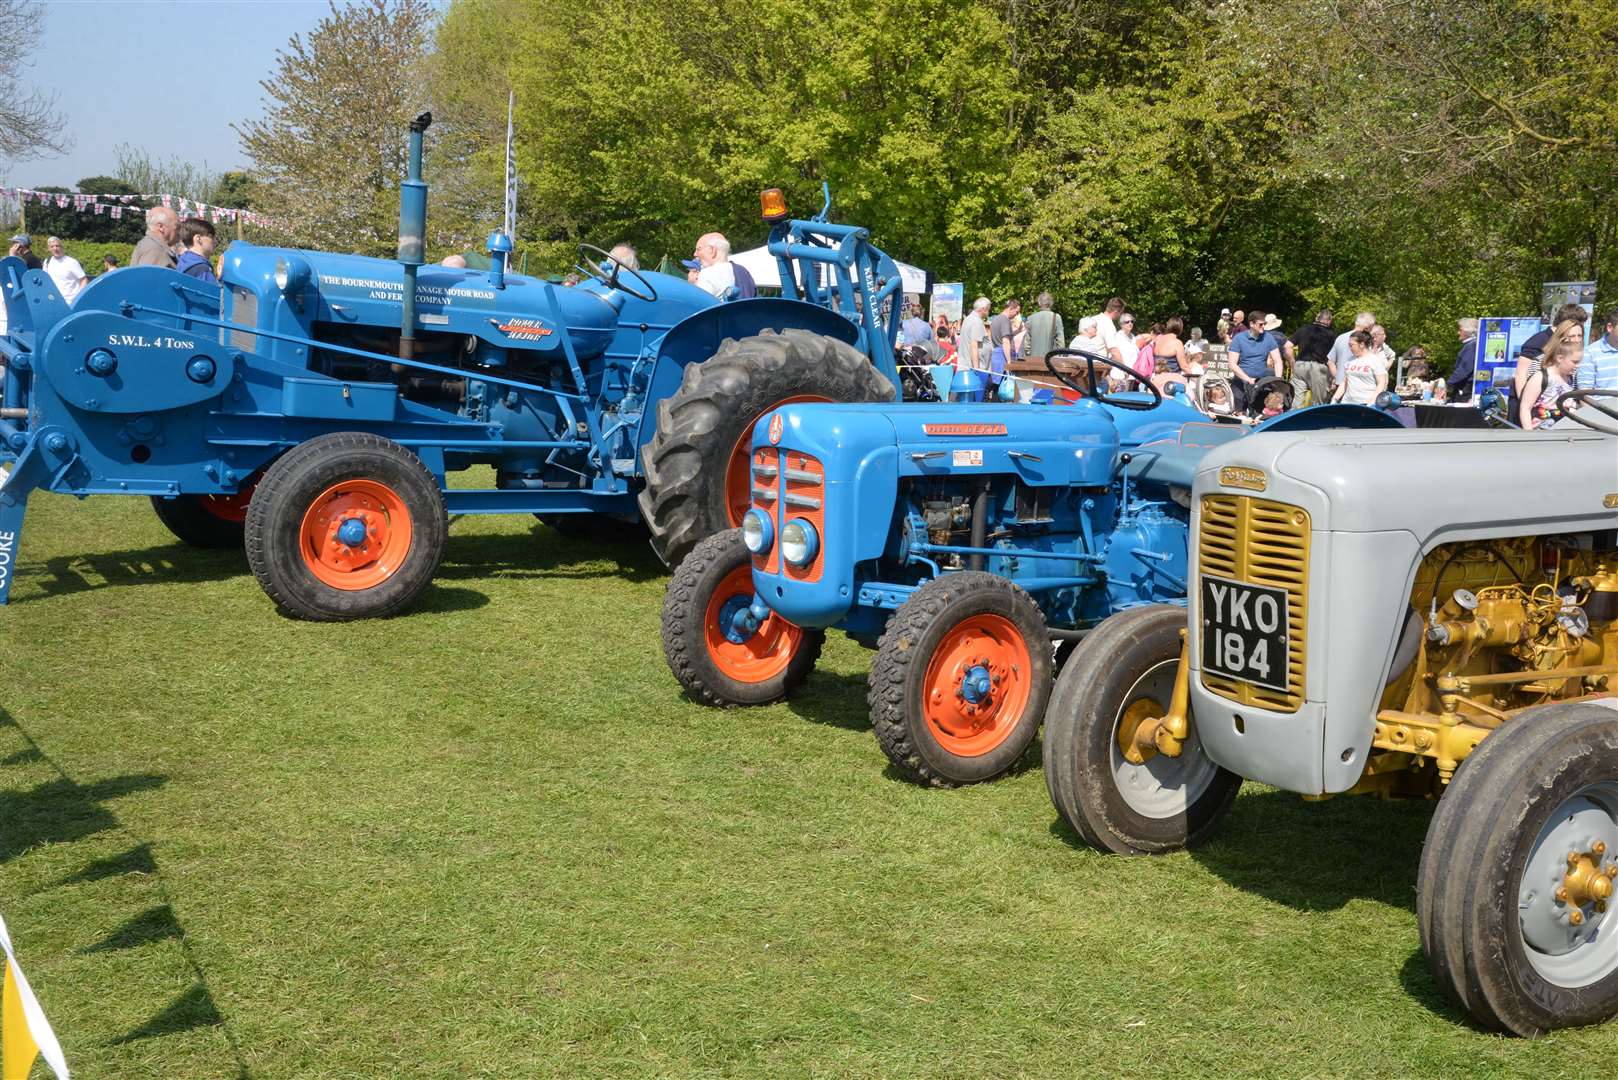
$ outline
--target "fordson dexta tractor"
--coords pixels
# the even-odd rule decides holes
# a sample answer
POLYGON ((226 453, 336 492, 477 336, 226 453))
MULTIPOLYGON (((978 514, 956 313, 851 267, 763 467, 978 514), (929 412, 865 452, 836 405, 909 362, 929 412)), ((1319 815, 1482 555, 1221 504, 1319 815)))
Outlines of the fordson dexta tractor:
POLYGON ((1204 457, 1194 481, 1189 607, 1142 607, 1111 619, 1077 647, 1058 680, 1047 715, 1044 765, 1050 794, 1061 815, 1090 845, 1119 854, 1160 852, 1198 843, 1218 827, 1245 777, 1315 798, 1350 793, 1437 799, 1416 879, 1419 933, 1436 981, 1481 1024, 1524 1035, 1605 1020, 1618 1012, 1618 649, 1618 437, 1611 391, 1577 391, 1562 400, 1584 406, 1570 415, 1601 432, 1379 431, 1258 435, 1204 457), (1444 481, 1410 494, 1408 462, 1444 481))
POLYGON ((766 193, 771 249, 781 263, 784 296, 724 302, 678 278, 628 269, 598 249, 581 244, 582 286, 566 288, 502 271, 509 238, 491 237, 495 268, 486 273, 424 264, 426 188, 419 178, 423 115, 411 129, 410 175, 402 187, 400 261, 233 244, 224 262, 222 290, 162 268, 131 268, 98 278, 69 306, 48 277, 13 259, 0 262, 9 329, 0 344, 5 373, 0 413, 0 463, 12 466, 0 492, 0 602, 6 598, 26 501, 32 491, 149 496, 163 522, 184 542, 209 546, 241 544, 262 586, 288 613, 331 621, 388 614, 408 605, 434 575, 445 542, 446 514, 533 513, 552 521, 647 526, 662 557, 676 563, 707 533, 736 524, 747 507, 748 448, 755 418, 785 400, 870 401, 894 397, 897 267, 855 227, 789 217, 778 192, 766 193), (494 486, 449 489, 447 474, 481 463, 494 466, 494 486))
MULTIPOLYGON (((1090 367, 1079 379, 1053 363, 1052 372, 1085 396, 1072 406, 949 404, 786 406, 759 425, 752 447, 752 505, 740 527, 705 539, 678 569, 666 593, 661 636, 671 669, 693 698, 715 705, 764 704, 798 687, 815 665, 827 629, 836 627, 877 651, 868 696, 878 743, 902 774, 926 784, 946 786, 992 779, 1016 765, 1040 727, 1052 681, 1054 640, 1072 642, 1118 610, 1184 599, 1186 586, 1187 512, 1193 467, 1209 447, 1244 434, 1241 426, 1217 425, 1181 402, 1146 393, 1091 393, 1101 359, 1060 349, 1053 358, 1079 357, 1090 367)), ((1338 406, 1290 414, 1274 422, 1281 427, 1397 423, 1374 409, 1338 406)))

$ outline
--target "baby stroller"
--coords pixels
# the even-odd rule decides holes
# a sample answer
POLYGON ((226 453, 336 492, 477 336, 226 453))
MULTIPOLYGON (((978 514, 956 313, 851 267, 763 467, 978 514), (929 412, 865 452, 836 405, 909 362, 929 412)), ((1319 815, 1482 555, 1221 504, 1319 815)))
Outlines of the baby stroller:
POLYGON ((1271 376, 1259 380, 1248 388, 1246 405, 1242 412, 1245 417, 1257 421, 1291 410, 1297 391, 1290 381, 1279 377, 1271 376), (1272 410, 1267 416, 1267 408, 1272 410))
POLYGON ((935 363, 929 350, 923 345, 907 345, 896 348, 896 359, 905 401, 940 401, 941 397, 936 387, 932 371, 935 363))
POLYGON ((1216 419, 1235 419, 1234 391, 1229 378, 1210 372, 1191 380, 1188 398, 1197 409, 1216 419))

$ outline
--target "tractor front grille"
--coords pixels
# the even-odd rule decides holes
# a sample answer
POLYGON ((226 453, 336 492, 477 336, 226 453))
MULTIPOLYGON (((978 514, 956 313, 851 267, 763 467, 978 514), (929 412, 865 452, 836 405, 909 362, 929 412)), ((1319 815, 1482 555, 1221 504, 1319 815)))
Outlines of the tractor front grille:
POLYGON ((774 525, 774 540, 764 559, 754 557, 754 566, 769 573, 783 572, 790 579, 808 582, 819 581, 824 563, 825 525, 825 469, 818 459, 802 452, 783 447, 765 447, 754 450, 751 468, 751 505, 769 515, 774 525), (780 557, 780 535, 785 523, 794 518, 802 518, 811 524, 822 541, 821 553, 808 567, 800 568, 787 563, 780 557))
MULTIPOLYGON (((238 326, 256 328, 258 313, 258 303, 257 296, 252 290, 234 285, 231 289, 232 300, 231 313, 231 322, 238 326)), ((232 348, 253 352, 257 350, 257 335, 238 329, 231 329, 230 334, 230 344, 232 348)))
POLYGON ((1203 671, 1202 682, 1207 690, 1238 703, 1283 712, 1294 712, 1304 701, 1310 525, 1309 514, 1300 508, 1252 497, 1219 494, 1203 496, 1197 545, 1199 572, 1253 584, 1286 589, 1288 597, 1288 625, 1287 690, 1283 692, 1203 671))

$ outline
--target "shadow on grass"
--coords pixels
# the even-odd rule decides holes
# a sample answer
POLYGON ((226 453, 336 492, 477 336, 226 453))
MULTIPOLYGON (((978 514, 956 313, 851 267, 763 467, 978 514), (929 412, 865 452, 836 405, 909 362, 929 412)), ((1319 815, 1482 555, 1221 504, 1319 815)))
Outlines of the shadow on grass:
POLYGON ((101 940, 79 950, 83 954, 123 950, 166 940, 178 940, 184 938, 184 933, 171 906, 166 903, 148 909, 131 918, 101 940))
POLYGON ((159 787, 166 782, 166 776, 154 774, 132 774, 82 786, 68 779, 53 780, 26 791, 0 792, 0 863, 4 863, 40 845, 72 842, 118 826, 117 818, 101 803, 127 794, 159 787))
POLYGON ((152 875, 157 873, 157 867, 149 844, 142 843, 121 854, 91 862, 83 868, 53 883, 52 887, 91 883, 109 878, 130 874, 152 875))
MULTIPOLYGON (((199 981, 143 1024, 126 1034, 111 1041, 109 1045, 118 1046, 144 1039, 176 1034, 202 1027, 223 1025, 224 1021, 207 986, 199 981)), ((246 1065, 238 1060, 238 1075, 247 1075, 246 1065)))
POLYGON ((794 714, 811 722, 853 731, 870 731, 871 725, 867 696, 868 678, 863 674, 839 674, 815 671, 806 682, 786 699, 787 709, 794 714))
POLYGON ((446 543, 444 562, 436 575, 445 581, 489 578, 514 579, 544 578, 575 579, 620 578, 634 584, 667 576, 667 569, 646 541, 607 542, 597 539, 571 540, 538 523, 529 533, 517 534, 451 536, 446 543))
POLYGON ((1485 1030, 1467 1013, 1448 998, 1435 981, 1425 954, 1418 948, 1407 959, 1400 969, 1400 981, 1407 993, 1420 1004, 1440 1018, 1452 1023, 1466 1025, 1480 1031, 1485 1030))
POLYGON ((19 565, 18 578, 39 586, 42 595, 25 595, 14 599, 13 604, 113 587, 149 584, 199 583, 221 581, 249 574, 244 555, 240 550, 213 550, 194 548, 177 543, 123 551, 84 555, 57 556, 46 560, 42 567, 30 570, 26 559, 19 565))
POLYGON ((1313 804, 1286 792, 1268 791, 1238 798, 1227 822, 1209 843, 1191 852, 1194 859, 1233 886, 1298 910, 1334 910, 1355 899, 1368 899, 1414 911, 1417 866, 1432 807, 1426 803, 1349 797, 1313 804))

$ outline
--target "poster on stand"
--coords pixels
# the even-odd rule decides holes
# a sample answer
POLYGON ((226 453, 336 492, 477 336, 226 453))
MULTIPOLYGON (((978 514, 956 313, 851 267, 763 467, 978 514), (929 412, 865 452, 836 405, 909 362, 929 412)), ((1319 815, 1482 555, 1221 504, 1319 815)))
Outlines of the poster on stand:
POLYGON ((1509 395, 1515 369, 1515 359, 1525 341, 1546 326, 1541 319, 1534 317, 1486 317, 1479 320, 1479 344, 1474 376, 1473 393, 1474 398, 1491 387, 1498 388, 1509 395))
POLYGON ((1544 321, 1549 322, 1553 319, 1555 310, 1565 304, 1578 304, 1593 319, 1597 285, 1596 281, 1570 281, 1568 282, 1546 282, 1542 284, 1541 314, 1544 321))
POLYGON ((945 316, 952 324, 960 321, 963 315, 964 283, 938 283, 933 286, 930 296, 929 320, 935 324, 940 316, 945 316))

